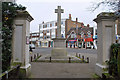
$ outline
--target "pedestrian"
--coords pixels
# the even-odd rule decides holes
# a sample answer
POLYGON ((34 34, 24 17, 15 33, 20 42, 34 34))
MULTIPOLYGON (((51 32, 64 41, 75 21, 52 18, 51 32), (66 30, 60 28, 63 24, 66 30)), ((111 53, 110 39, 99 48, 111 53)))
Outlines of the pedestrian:
POLYGON ((30 45, 30 50, 29 51, 33 52, 32 47, 30 45))

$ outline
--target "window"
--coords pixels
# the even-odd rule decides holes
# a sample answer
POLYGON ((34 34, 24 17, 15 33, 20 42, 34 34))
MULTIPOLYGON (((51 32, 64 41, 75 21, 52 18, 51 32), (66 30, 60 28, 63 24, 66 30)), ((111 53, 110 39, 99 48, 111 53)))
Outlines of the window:
POLYGON ((89 31, 87 32, 89 39, 91 36, 91 32, 89 31))
POLYGON ((81 32, 81 38, 84 38, 84 32, 81 32))
POLYGON ((57 26, 57 22, 56 21, 55 26, 57 26))
POLYGON ((62 38, 64 38, 64 34, 62 34, 62 38))
POLYGON ((54 22, 53 21, 52 26, 54 26, 54 22))
POLYGON ((45 41, 44 46, 47 46, 47 42, 46 43, 45 41))
POLYGON ((52 35, 51 38, 55 38, 55 35, 52 35))
POLYGON ((48 33, 51 31, 47 30, 47 34, 48 33))
POLYGON ((76 38, 76 34, 73 32, 72 31, 71 38, 76 38))
POLYGON ((96 36, 97 34, 97 28, 95 32, 96 32, 96 36))
POLYGON ((50 33, 52 33, 52 29, 50 29, 50 33))
POLYGON ((44 36, 44 39, 46 39, 46 36, 44 36))
POLYGON ((43 28, 46 28, 47 26, 48 25, 43 25, 43 28))
POLYGON ((61 27, 61 31, 65 31, 65 27, 61 27))
POLYGON ((32 36, 36 36, 36 34, 32 34, 32 36))
POLYGON ((43 28, 45 28, 45 25, 43 25, 43 28))
POLYGON ((42 25, 38 26, 40 27, 40 29, 44 27, 42 25))
POLYGON ((52 24, 50 24, 50 27, 52 27, 52 24))
POLYGON ((47 30, 44 30, 44 33, 47 33, 47 30))
POLYGON ((63 25, 63 21, 61 21, 61 25, 63 25))
POLYGON ((87 47, 90 47, 90 42, 87 42, 87 47))
POLYGON ((45 25, 45 28, 47 28, 47 25, 45 25))
POLYGON ((65 20, 63 23, 63 26, 65 26, 65 20))
POLYGON ((38 36, 38 33, 36 33, 36 36, 38 36))
POLYGON ((50 38, 50 36, 47 36, 47 38, 50 38))
POLYGON ((42 37, 44 36, 40 36, 40 39, 44 38, 42 37))
POLYGON ((52 29, 52 33, 55 33, 55 29, 52 29))
POLYGON ((49 23, 48 22, 47 27, 50 27, 49 23))

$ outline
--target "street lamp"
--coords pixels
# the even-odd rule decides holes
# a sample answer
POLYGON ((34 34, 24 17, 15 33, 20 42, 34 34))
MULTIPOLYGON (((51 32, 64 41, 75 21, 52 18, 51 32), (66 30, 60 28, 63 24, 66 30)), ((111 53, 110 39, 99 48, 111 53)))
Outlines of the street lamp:
POLYGON ((120 43, 120 0, 119 1, 117 5, 118 8, 116 12, 115 13, 116 18, 117 16, 117 33, 116 37, 119 36, 118 39, 118 43, 120 43))
POLYGON ((78 18, 76 18, 76 30, 77 42, 77 49, 78 47, 78 26, 77 21, 78 23, 78 18))

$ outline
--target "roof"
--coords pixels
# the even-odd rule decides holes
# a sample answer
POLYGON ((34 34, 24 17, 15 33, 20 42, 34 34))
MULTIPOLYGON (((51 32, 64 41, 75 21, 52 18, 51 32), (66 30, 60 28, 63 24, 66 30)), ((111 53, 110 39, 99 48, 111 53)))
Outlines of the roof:
MULTIPOLYGON (((79 33, 84 32, 84 34, 88 34, 87 33, 89 30, 93 35, 93 27, 85 27, 81 28, 83 27, 78 27, 78 34, 81 34, 79 33)), ((67 33, 68 36, 71 32, 72 31, 74 30, 76 33, 76 28, 71 28, 67 33)))

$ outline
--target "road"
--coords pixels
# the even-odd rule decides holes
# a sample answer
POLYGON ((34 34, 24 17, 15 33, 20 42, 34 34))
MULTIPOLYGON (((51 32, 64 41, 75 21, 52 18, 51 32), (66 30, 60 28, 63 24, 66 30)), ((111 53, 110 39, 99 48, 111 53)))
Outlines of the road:
MULTIPOLYGON (((93 49, 77 49, 71 48, 67 48, 68 54, 77 53, 86 53, 93 54, 97 54, 97 50, 93 49)), ((35 48, 37 49, 33 49, 33 53, 39 53, 43 55, 50 54, 51 54, 51 52, 52 48, 35 48)))

